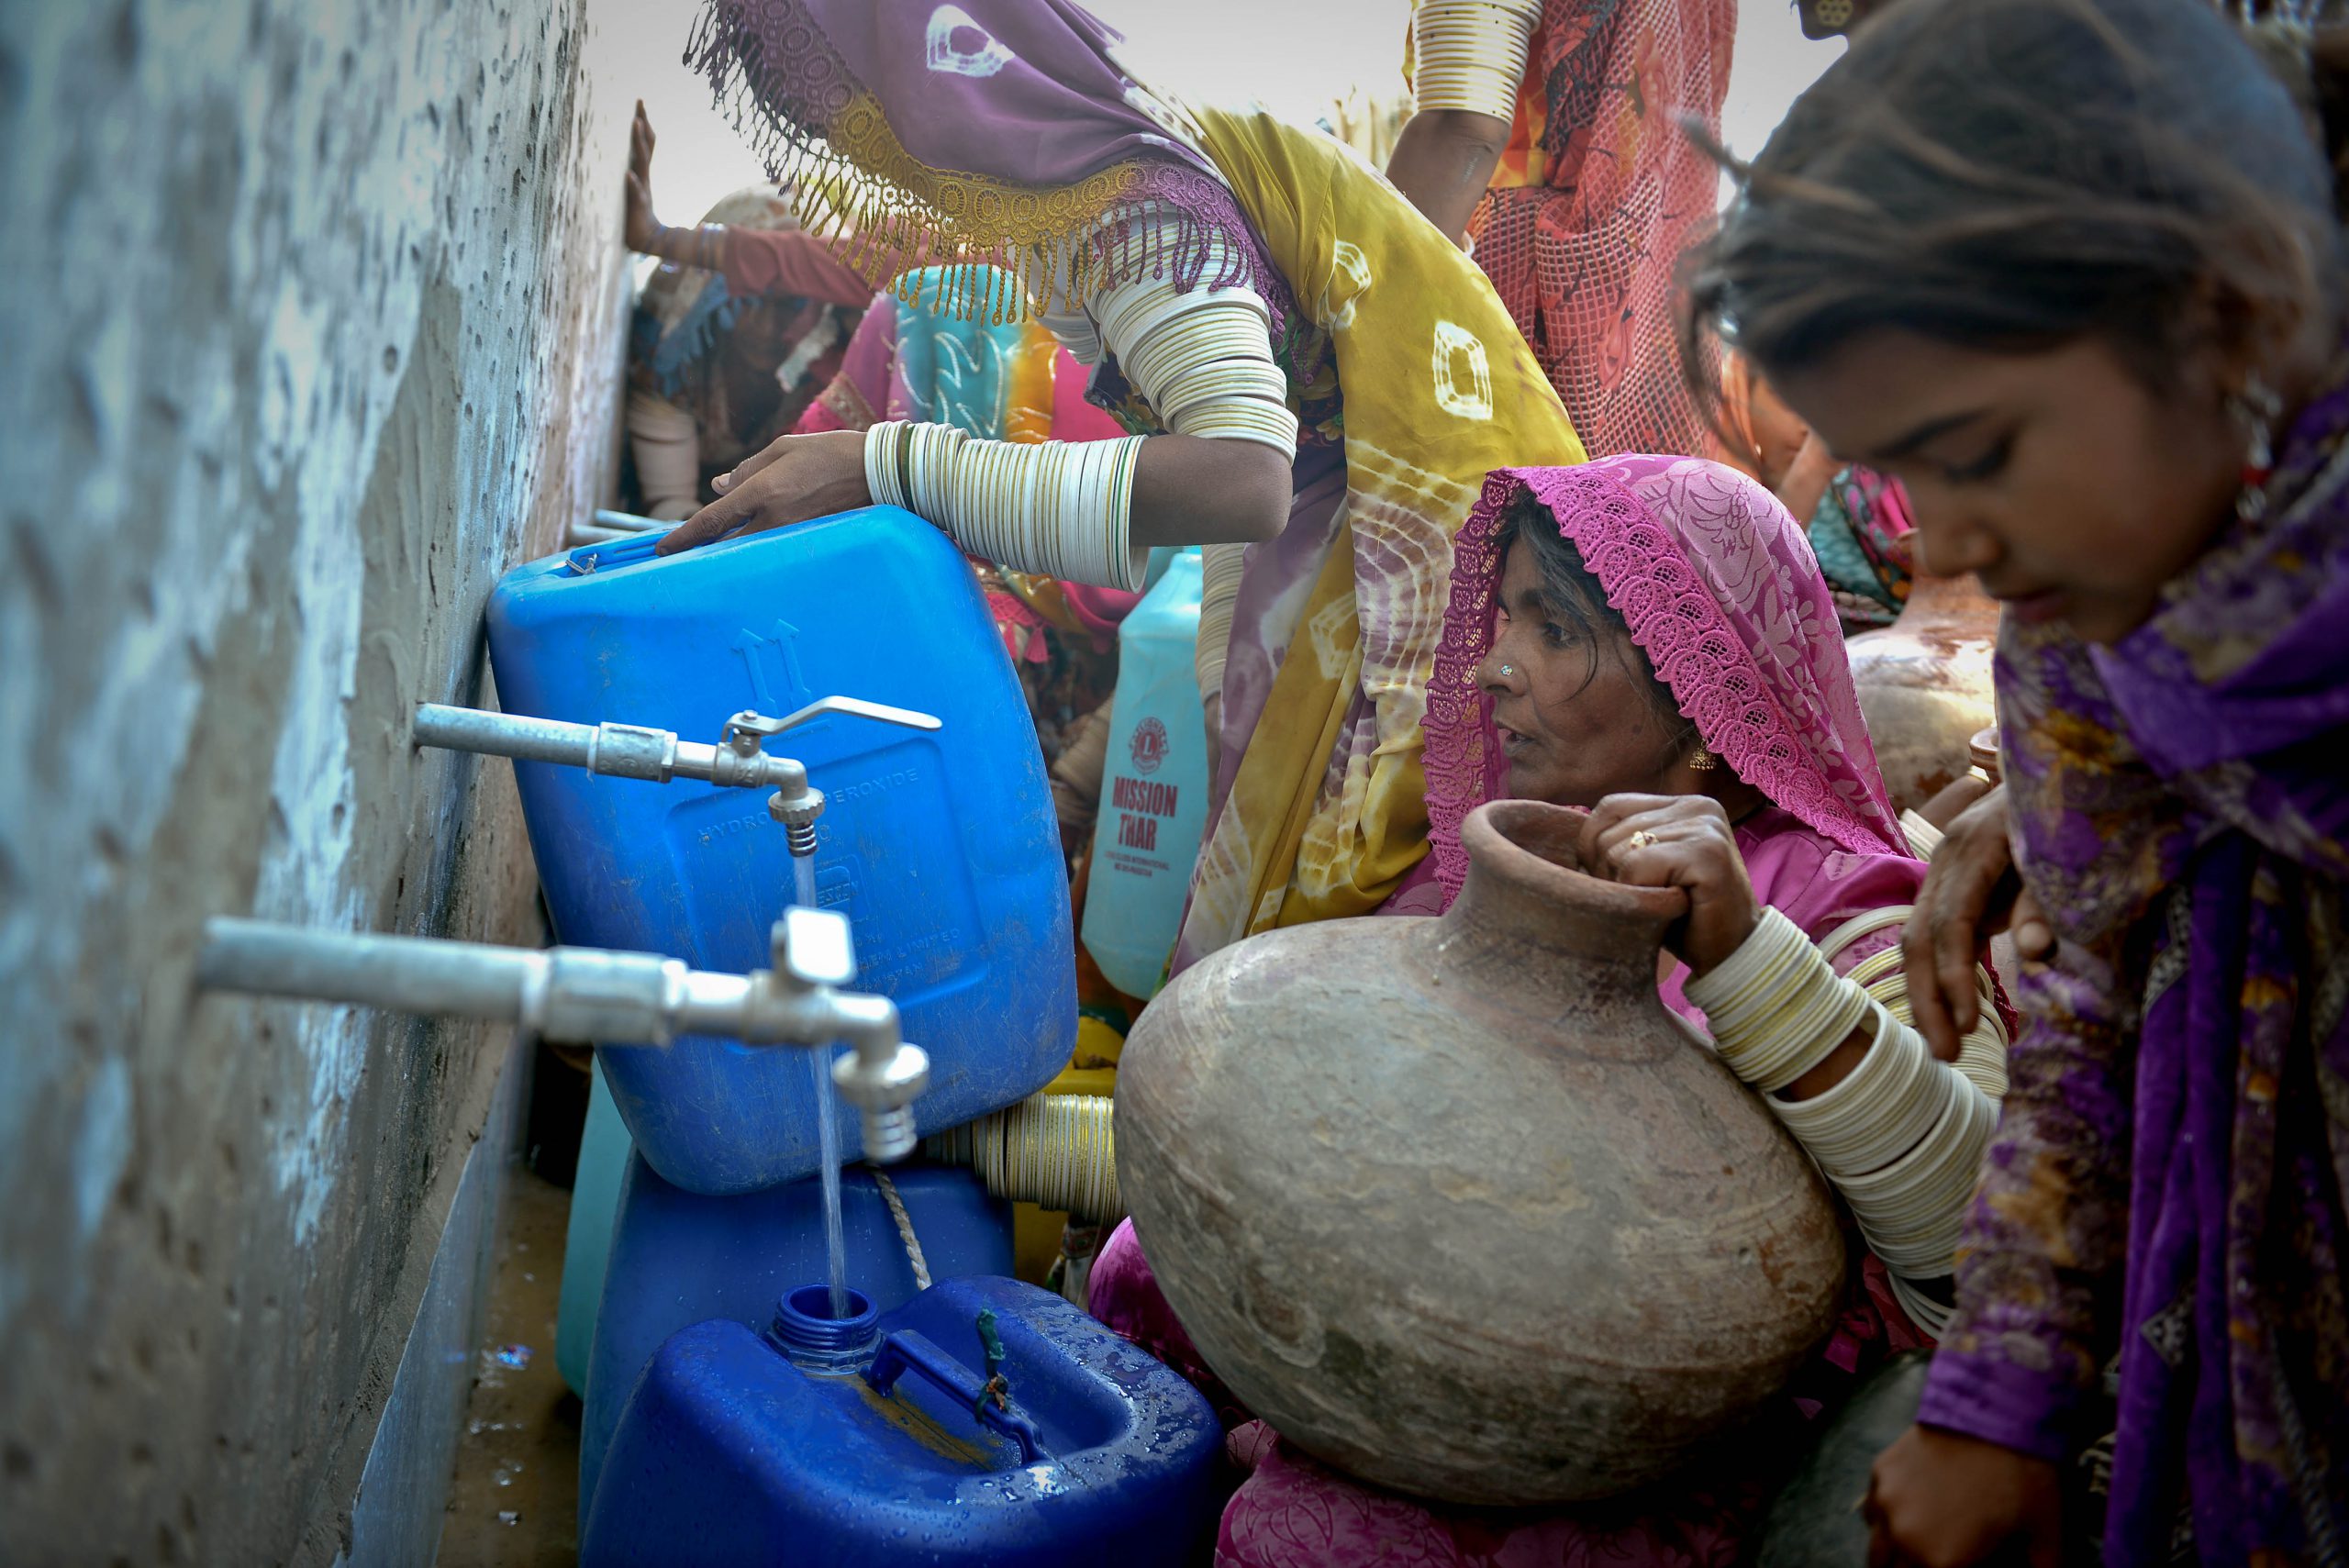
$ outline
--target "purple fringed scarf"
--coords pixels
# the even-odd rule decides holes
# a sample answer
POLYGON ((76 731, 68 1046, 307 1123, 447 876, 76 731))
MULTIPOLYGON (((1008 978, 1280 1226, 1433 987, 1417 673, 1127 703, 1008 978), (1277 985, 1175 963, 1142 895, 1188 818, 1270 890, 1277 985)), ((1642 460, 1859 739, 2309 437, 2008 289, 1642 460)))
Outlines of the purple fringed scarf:
POLYGON ((1290 307, 1288 291, 1211 161, 1182 136, 1172 113, 1114 59, 1119 35, 1068 0, 709 0, 691 38, 685 62, 705 76, 774 176, 829 207, 845 261, 874 276, 935 264, 969 269, 943 299, 952 312, 1019 316, 1027 304, 986 285, 1006 276, 975 265, 989 260, 1008 270, 1027 297, 1042 297, 1061 272, 1082 296, 1131 276, 1173 276, 1183 288, 1248 283, 1271 306, 1275 341, 1290 307), (1180 215, 1174 229, 1119 222, 1148 207, 1180 215))

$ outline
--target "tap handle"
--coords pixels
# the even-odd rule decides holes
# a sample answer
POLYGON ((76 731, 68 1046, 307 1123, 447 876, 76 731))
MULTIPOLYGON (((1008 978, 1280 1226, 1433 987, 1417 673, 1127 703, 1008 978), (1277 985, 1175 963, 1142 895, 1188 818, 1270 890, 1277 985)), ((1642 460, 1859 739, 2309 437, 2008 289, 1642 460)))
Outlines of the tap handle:
POLYGON ((920 730, 934 731, 942 728, 942 720, 932 715, 846 696, 833 695, 821 698, 780 719, 751 710, 738 712, 726 722, 719 743, 743 756, 756 755, 765 740, 818 717, 836 713, 863 717, 920 730))
POLYGON ((825 696, 779 720, 771 721, 775 728, 766 733, 779 733, 822 716, 836 713, 863 717, 919 730, 933 731, 942 728, 942 720, 931 714, 841 695, 825 696))
POLYGON ((807 908, 794 905, 785 908, 782 917, 771 928, 771 953, 774 971, 804 985, 848 986, 856 973, 851 922, 836 911, 807 908))

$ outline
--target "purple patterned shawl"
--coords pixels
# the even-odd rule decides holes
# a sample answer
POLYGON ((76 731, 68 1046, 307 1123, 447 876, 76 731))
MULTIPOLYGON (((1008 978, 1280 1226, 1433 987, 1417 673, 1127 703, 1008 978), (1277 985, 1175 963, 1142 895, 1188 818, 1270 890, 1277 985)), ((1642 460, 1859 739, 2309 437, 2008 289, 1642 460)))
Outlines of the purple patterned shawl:
POLYGON ((2087 648, 2058 631, 2006 631, 1998 672, 2000 728, 2021 866, 2064 941, 2055 964, 2026 968, 2019 994, 2028 1022, 2013 1051, 2003 1124, 1987 1154, 1959 1276, 1959 1317, 1936 1360, 1922 1418, 2064 1462, 2079 1446, 2097 1370, 2118 1351, 2118 1397, 2104 1558, 2117 1568, 2166 1561, 2180 1498, 2189 1499, 2193 1548, 2204 1562, 2339 1562, 2349 1547, 2349 1312, 2343 1303, 2343 1188, 2349 1188, 2349 950, 2341 930, 2349 832, 2349 388, 2338 385, 2305 410, 2287 438, 2266 522, 2236 526, 2169 588, 2148 623, 2111 648, 2087 648))
POLYGON ((1504 795, 1506 770, 1476 668, 1490 650, 1503 551, 1493 542, 1512 504, 1529 490, 1551 512, 1709 748, 1772 802, 1846 851, 1908 856, 1910 852, 1884 787, 1845 661, 1834 606, 1800 528, 1760 483, 1721 463, 1689 458, 1622 454, 1575 467, 1495 471, 1456 540, 1444 636, 1429 690, 1424 761, 1435 875, 1448 904, 1466 875, 1459 825, 1478 804, 1504 795))
POLYGON ((1066 0, 708 0, 687 48, 686 63, 705 76, 774 176, 824 208, 848 263, 869 274, 896 276, 925 265, 995 261, 1017 280, 1018 291, 988 286, 1007 276, 973 267, 943 309, 1015 317, 1047 289, 1056 268, 1071 272, 1080 296, 1127 276, 1174 274, 1186 288, 1200 281, 1215 240, 1224 241, 1210 287, 1245 279, 1272 306, 1277 341, 1287 293, 1211 161, 1182 136, 1175 112, 1126 73, 1113 54, 1120 35, 1066 0), (1123 226, 1099 224, 1151 203, 1184 219, 1173 233, 1152 228, 1150 246, 1125 243, 1123 226))

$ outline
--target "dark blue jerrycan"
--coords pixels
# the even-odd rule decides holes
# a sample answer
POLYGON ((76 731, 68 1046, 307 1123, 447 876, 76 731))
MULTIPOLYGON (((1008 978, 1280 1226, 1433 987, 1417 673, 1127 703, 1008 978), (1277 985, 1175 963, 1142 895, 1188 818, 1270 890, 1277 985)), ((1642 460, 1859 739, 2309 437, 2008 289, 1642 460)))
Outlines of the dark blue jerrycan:
POLYGON ((722 1565, 785 1564, 1063 1568, 1073 1562, 1174 1568, 1195 1556, 1217 1520, 1221 1431, 1208 1402, 1185 1380, 1056 1296, 1013 1280, 977 1278, 943 1282, 885 1315, 853 1296, 848 1318, 831 1318, 826 1286, 805 1287, 787 1296, 763 1335, 727 1319, 698 1324, 670 1338, 645 1371, 624 1412, 583 1536, 583 1564, 722 1565))
MULTIPOLYGON (((662 1180, 640 1156, 630 1156, 610 1238, 583 1396, 580 1451, 580 1515, 586 1518, 621 1410, 648 1362, 671 1335, 719 1317, 754 1329, 766 1326, 781 1296, 807 1280, 825 1277, 828 1255, 818 1176, 746 1195, 695 1195, 662 1180)), ((990 1195, 974 1171, 916 1161, 890 1168, 887 1178, 919 1243, 930 1279, 1013 1273, 1012 1206, 990 1195)), ((874 1170, 851 1166, 841 1173, 845 1279, 883 1311, 901 1307, 919 1291, 907 1247, 874 1170)))
MULTIPOLYGON (((943 728, 925 733, 836 712, 812 719, 767 744, 803 762, 827 799, 814 862, 818 902, 851 918, 860 987, 896 1002, 905 1036, 930 1053, 930 1089, 913 1109, 919 1128, 940 1130, 1024 1099, 1066 1065, 1074 1040, 1074 950, 1064 869, 1041 751, 1016 678, 967 562, 939 529, 904 511, 875 507, 656 559, 653 533, 576 550, 508 573, 490 600, 489 643, 499 703, 507 712, 576 722, 639 724, 712 743, 740 709, 780 718, 833 695, 934 714, 943 728)), ((769 819, 763 793, 688 781, 657 784, 523 762, 514 771, 548 906, 562 942, 665 953, 707 969, 743 972, 769 963, 769 930, 795 888, 785 828, 769 819)), ((611 1091, 640 1151, 671 1183, 710 1195, 751 1191, 810 1173, 819 1163, 810 1074, 802 1052, 687 1038, 668 1048, 602 1052, 611 1091)), ((838 1114, 844 1150, 858 1150, 859 1125, 846 1106, 838 1114)))

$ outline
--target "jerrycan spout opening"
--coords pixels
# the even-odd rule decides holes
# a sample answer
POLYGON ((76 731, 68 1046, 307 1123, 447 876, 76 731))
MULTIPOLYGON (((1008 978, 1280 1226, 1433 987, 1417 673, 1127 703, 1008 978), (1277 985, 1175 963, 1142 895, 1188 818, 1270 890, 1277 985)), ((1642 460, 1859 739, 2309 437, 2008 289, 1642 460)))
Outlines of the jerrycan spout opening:
POLYGON ((829 1284, 815 1284, 795 1288, 781 1298, 765 1338, 801 1370, 818 1375, 844 1376, 858 1373, 870 1363, 879 1344, 878 1310, 868 1296, 852 1287, 846 1292, 848 1309, 845 1315, 834 1316, 829 1284))

